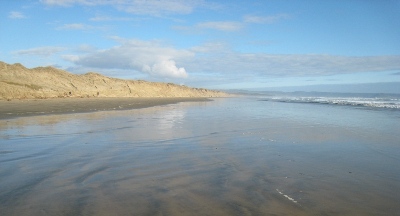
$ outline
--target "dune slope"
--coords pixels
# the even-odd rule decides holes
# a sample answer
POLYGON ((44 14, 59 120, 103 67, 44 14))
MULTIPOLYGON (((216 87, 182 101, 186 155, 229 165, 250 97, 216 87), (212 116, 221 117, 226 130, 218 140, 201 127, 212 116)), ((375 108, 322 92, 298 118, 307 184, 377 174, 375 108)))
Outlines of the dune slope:
POLYGON ((48 98, 77 97, 223 97, 228 95, 223 92, 215 91, 204 89, 194 88, 168 83, 149 82, 138 80, 126 80, 107 77, 100 74, 91 72, 81 75, 73 74, 63 70, 57 69, 53 67, 40 67, 29 69, 18 63, 12 65, 0 61, 0 100, 19 99, 48 98))

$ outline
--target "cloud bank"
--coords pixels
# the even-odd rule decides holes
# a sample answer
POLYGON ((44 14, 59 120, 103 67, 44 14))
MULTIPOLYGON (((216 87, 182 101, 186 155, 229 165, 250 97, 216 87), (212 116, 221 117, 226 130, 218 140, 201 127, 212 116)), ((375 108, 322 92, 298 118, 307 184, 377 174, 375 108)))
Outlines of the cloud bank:
MULTIPOLYGON (((369 72, 379 72, 396 71, 400 70, 400 56, 342 56, 315 54, 282 55, 259 53, 243 53, 230 50, 227 46, 222 43, 205 44, 187 49, 179 49, 163 44, 159 41, 145 41, 133 39, 124 39, 115 37, 115 39, 120 45, 103 50, 91 49, 86 52, 75 55, 63 55, 64 59, 73 63, 78 66, 82 67, 102 69, 109 69, 132 70, 141 72, 154 77, 187 78, 189 73, 198 74, 208 74, 209 78, 224 75, 238 78, 255 77, 302 77, 323 76, 369 72)), ((27 53, 34 53, 35 49, 25 51, 20 51, 20 54, 27 53)))
POLYGON ((214 52, 212 53, 204 54, 195 59, 190 62, 186 62, 188 71, 192 71, 215 72, 227 74, 238 74, 260 76, 278 76, 282 77, 295 76, 299 77, 310 76, 322 76, 368 72, 382 72, 396 70, 400 70, 400 56, 342 56, 315 54, 279 55, 260 53, 244 53, 232 52, 218 53, 214 52))
POLYGON ((157 77, 184 78, 188 77, 185 67, 179 67, 179 62, 183 59, 193 57, 194 54, 190 51, 180 50, 160 44, 159 42, 155 41, 127 40, 119 38, 115 38, 120 44, 109 49, 93 51, 84 55, 64 55, 64 59, 82 67, 110 69, 122 69, 139 71, 157 77))

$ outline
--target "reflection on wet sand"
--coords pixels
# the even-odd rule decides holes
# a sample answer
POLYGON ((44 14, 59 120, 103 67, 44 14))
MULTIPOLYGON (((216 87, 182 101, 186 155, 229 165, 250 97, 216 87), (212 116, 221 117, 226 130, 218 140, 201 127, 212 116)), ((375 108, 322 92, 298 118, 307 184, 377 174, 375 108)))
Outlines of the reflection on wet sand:
POLYGON ((371 146, 361 144, 369 141, 354 132, 338 127, 330 126, 318 127, 270 118, 248 121, 241 118, 233 118, 237 113, 226 114, 226 110, 218 103, 193 102, 181 104, 127 111, 55 116, 44 116, 10 120, 6 123, 2 122, 0 152, 0 212, 5 215, 378 215, 383 213, 394 214, 400 210, 397 206, 399 199, 396 193, 400 188, 397 182, 399 168, 384 166, 396 162, 398 155, 388 152, 392 157, 373 154, 371 146))

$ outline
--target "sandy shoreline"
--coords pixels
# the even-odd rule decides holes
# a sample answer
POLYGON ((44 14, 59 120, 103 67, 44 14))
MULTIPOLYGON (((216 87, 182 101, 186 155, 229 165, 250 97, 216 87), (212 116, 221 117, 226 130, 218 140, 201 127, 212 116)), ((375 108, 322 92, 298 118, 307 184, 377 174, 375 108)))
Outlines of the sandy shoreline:
POLYGON ((198 101, 208 101, 211 99, 205 98, 61 98, 57 98, 53 99, 38 99, 14 100, 10 101, 0 100, 0 119, 7 119, 26 116, 44 115, 53 114, 59 114, 78 113, 113 110, 124 110, 144 108, 149 107, 183 102, 198 101))

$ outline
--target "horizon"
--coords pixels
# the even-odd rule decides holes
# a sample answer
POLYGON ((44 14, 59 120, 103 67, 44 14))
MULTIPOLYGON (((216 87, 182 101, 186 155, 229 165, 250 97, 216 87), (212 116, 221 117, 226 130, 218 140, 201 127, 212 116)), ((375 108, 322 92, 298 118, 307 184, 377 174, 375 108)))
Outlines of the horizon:
MULTIPOLYGON (((292 0, 283 2, 274 0, 245 2, 239 1, 216 1, 194 0, 190 1, 176 0, 169 1, 87 0, 30 0, 1 3, 1 15, 2 31, 8 33, 0 35, 0 60, 9 64, 20 63, 28 68, 43 66, 51 66, 77 74, 96 72, 107 76, 124 79, 137 79, 160 82, 168 82, 195 87, 217 89, 307 88, 311 86, 336 86, 336 90, 342 90, 343 86, 372 85, 363 89, 373 88, 378 92, 389 88, 378 83, 396 83, 400 81, 400 23, 393 20, 400 20, 400 1, 314 1, 300 2, 292 0)), ((395 86, 391 88, 400 93, 395 86)))
POLYGON ((346 84, 326 84, 314 85, 292 86, 273 87, 259 88, 250 88, 244 90, 255 91, 267 91, 290 92, 307 92, 330 93, 339 93, 362 94, 396 94, 400 95, 400 82, 377 82, 373 83, 368 83, 346 84))

